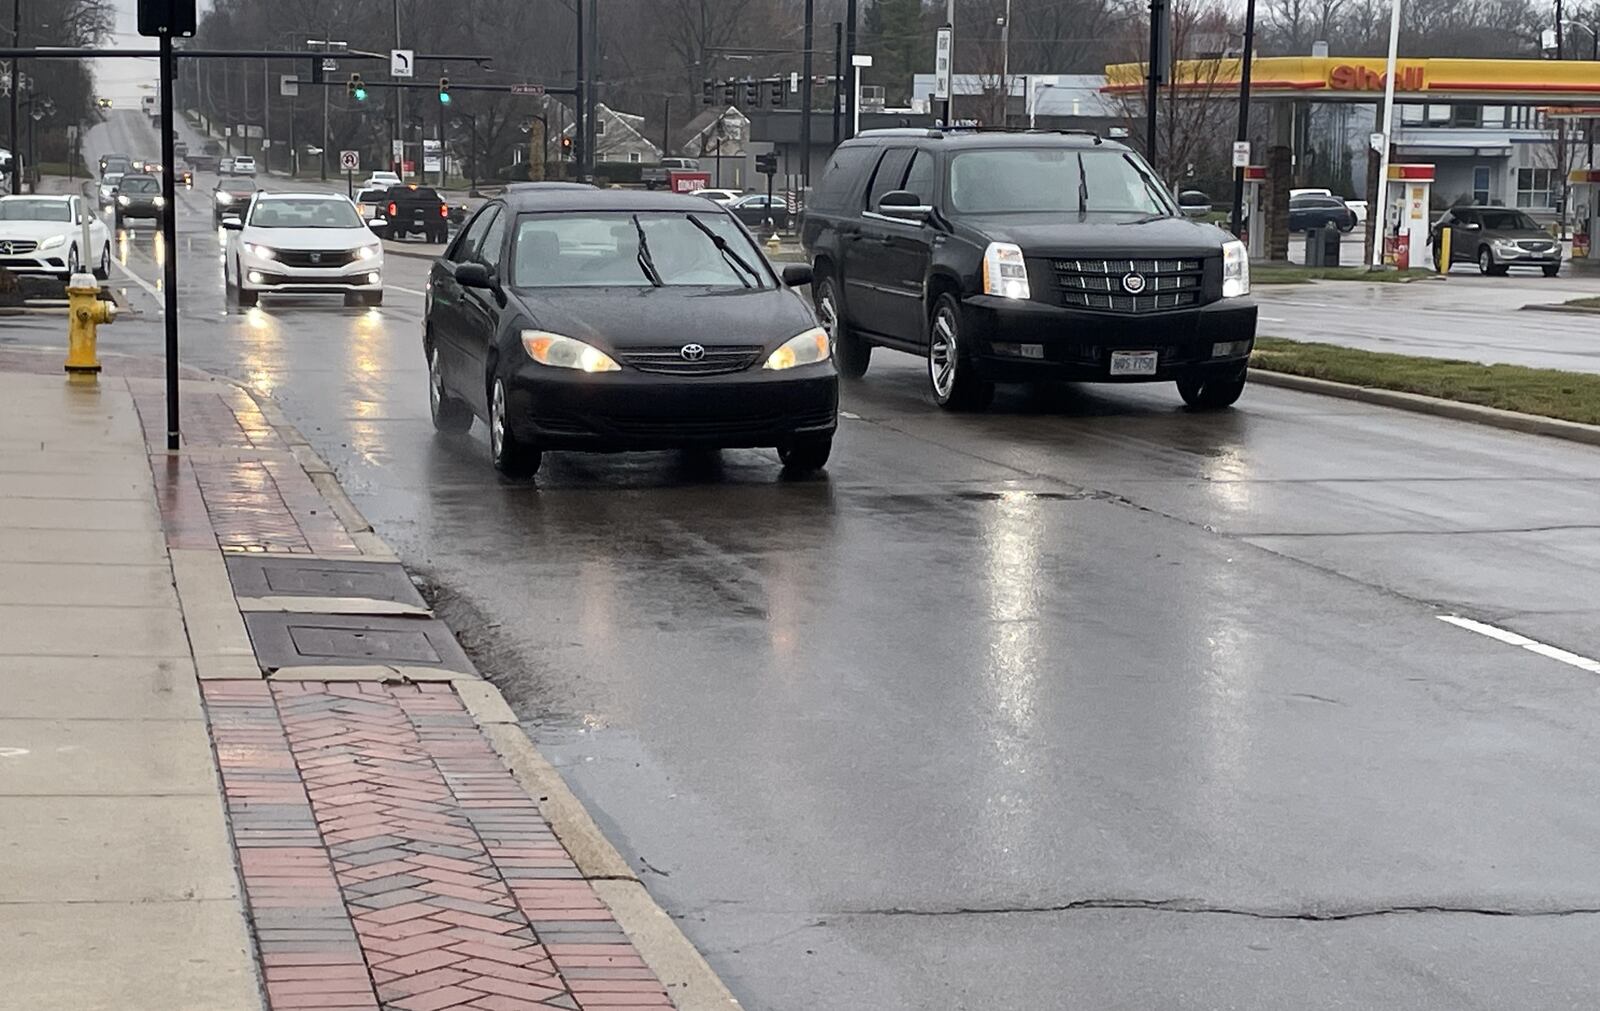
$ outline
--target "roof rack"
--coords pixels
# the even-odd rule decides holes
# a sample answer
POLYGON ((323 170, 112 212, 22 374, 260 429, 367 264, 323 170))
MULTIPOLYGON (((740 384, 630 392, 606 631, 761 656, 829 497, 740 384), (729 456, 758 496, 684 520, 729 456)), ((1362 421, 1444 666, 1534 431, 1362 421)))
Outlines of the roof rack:
POLYGON ((973 125, 952 125, 948 126, 881 128, 861 131, 857 136, 942 138, 951 134, 996 133, 1023 135, 1055 135, 1078 136, 1090 139, 1098 146, 1105 141, 1096 131, 1081 129, 1040 129, 1023 127, 973 125))

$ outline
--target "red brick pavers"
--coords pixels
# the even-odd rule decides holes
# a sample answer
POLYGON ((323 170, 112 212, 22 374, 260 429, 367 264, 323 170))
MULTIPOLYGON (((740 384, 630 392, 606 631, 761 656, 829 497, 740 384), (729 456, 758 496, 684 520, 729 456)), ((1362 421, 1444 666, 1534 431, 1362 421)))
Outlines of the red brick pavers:
POLYGON ((397 1011, 642 1008, 672 1008, 669 998, 545 822, 537 806, 506 770, 448 684, 213 682, 204 685, 272 1009, 378 1008, 397 1011))

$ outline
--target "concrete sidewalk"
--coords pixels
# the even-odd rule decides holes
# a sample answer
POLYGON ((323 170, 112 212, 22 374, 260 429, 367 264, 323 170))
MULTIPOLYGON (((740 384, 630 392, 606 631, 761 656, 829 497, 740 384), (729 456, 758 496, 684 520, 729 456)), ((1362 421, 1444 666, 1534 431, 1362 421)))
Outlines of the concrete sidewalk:
POLYGON ((0 350, 0 845, 0 1006, 39 1011, 406 1011, 635 1008, 736 1009, 737 1004, 526 739, 505 701, 477 672, 304 440, 271 409, 231 383, 185 372, 182 450, 164 451, 165 402, 156 361, 112 358, 97 388, 69 387, 54 353, 0 350))

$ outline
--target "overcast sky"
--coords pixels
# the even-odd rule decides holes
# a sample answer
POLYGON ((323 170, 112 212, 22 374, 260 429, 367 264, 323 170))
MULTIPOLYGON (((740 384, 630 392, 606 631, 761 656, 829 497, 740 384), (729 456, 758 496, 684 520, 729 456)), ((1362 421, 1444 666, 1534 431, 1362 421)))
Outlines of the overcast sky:
MULTIPOLYGON (((98 97, 110 97, 117 108, 138 108, 142 95, 153 94, 158 76, 157 62, 153 59, 113 59, 96 61, 94 70, 98 97)), ((136 30, 137 0, 113 0, 117 11, 115 35, 106 42, 110 47, 154 48, 156 40, 139 37, 136 30)), ((200 0, 199 6, 202 12, 210 6, 209 0, 200 0)))

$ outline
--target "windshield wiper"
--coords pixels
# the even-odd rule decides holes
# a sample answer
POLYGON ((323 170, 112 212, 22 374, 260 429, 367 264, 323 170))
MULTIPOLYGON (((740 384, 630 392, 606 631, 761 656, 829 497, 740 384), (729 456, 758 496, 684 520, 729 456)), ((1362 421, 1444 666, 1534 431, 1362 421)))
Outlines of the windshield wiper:
POLYGON ((1158 208, 1164 208, 1158 216, 1165 217, 1174 217, 1169 207, 1164 187, 1136 162, 1124 153, 1123 158, 1134 170, 1149 194, 1158 208))
POLYGON ((638 240, 638 247, 637 262, 644 274, 654 287, 662 287, 664 283, 659 274, 649 252, 647 239, 637 214, 632 216, 632 221, 635 227, 638 240))
POLYGON ((732 249, 725 238, 710 228, 694 214, 686 214, 687 219, 710 239, 721 254, 730 265, 742 270, 755 280, 755 285, 741 275, 740 279, 745 287, 764 287, 761 276, 757 270, 736 251, 732 249))
POLYGON ((1080 153, 1077 157, 1079 176, 1079 207, 1080 221, 1086 216, 1087 210, 1088 190, 1085 166, 1080 153))

